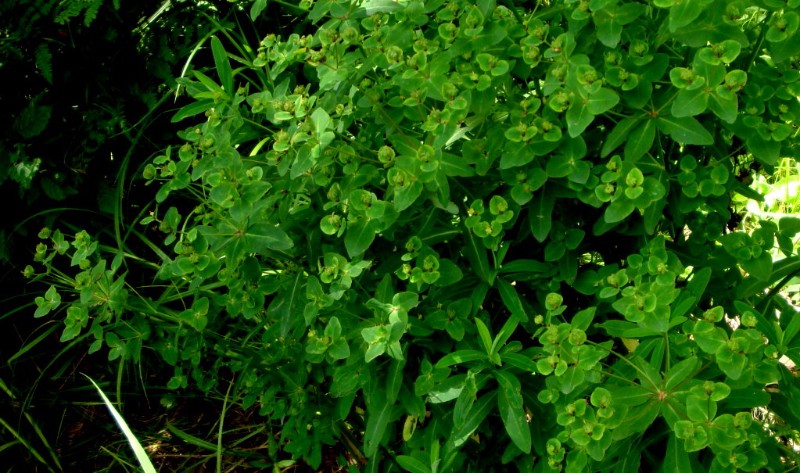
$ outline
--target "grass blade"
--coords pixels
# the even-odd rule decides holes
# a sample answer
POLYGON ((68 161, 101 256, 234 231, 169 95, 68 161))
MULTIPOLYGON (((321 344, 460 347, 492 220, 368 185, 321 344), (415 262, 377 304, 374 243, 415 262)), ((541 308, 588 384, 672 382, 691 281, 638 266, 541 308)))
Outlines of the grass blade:
POLYGON ((168 422, 166 425, 168 431, 187 443, 213 452, 217 452, 217 445, 194 436, 180 429, 174 425, 168 422))
MULTIPOLYGON (((50 471, 54 471, 50 463, 44 460, 43 456, 17 431, 11 428, 11 424, 7 423, 4 419, 0 418, 0 424, 17 440, 8 443, 0 447, 0 452, 14 444, 19 444, 28 450, 34 457, 45 465, 50 471)), ((59 458, 56 452, 50 445, 48 440, 29 412, 23 410, 22 414, 41 442, 43 447, 45 447, 54 464, 59 471, 63 469, 60 463, 59 458)), ((16 397, 12 391, 0 377, 0 390, 7 394, 11 401, 15 401, 16 397)))
POLYGON ((11 425, 1 418, 0 419, 0 427, 4 428, 9 433, 16 439, 16 441, 7 443, 4 448, 12 446, 15 443, 24 447, 36 460, 45 465, 52 471, 48 463, 44 458, 25 438, 25 437, 15 430, 11 425))
POLYGON ((100 388, 90 377, 85 376, 97 390, 106 406, 128 441, 142 469, 146 473, 156 473, 156 470, 146 453, 143 447, 130 429, 125 421, 100 388))
POLYGON ((22 356, 30 350, 35 347, 44 339, 48 337, 58 330, 64 327, 59 325, 53 324, 46 330, 32 341, 28 343, 17 351, 16 353, 9 357, 6 363, 10 366, 14 361, 22 356))
POLYGON ((222 469, 222 458, 223 448, 222 444, 224 421, 228 405, 228 401, 230 394, 231 389, 233 386, 233 382, 231 382, 228 387, 223 403, 222 411, 220 415, 219 425, 217 438, 216 453, 216 472, 221 473, 222 469))

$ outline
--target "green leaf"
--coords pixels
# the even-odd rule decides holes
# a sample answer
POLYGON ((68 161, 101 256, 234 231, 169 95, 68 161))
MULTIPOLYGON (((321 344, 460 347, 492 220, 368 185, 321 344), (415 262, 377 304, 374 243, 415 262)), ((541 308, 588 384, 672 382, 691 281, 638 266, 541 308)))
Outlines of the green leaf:
POLYGON ((516 317, 512 317, 508 318, 492 343, 491 351, 490 355, 494 355, 499 352, 519 325, 519 321, 516 317))
POLYGON ((367 458, 372 458, 377 454, 378 448, 390 423, 389 421, 393 405, 393 403, 387 402, 381 402, 379 406, 371 406, 368 410, 368 418, 366 428, 364 432, 364 453, 367 458))
POLYGON ((623 387, 609 388, 612 394, 615 405, 617 405, 628 408, 637 408, 651 400, 652 396, 652 392, 639 385, 632 385, 623 387))
POLYGON ((724 407, 731 409, 751 409, 766 406, 770 404, 771 398, 770 394, 764 391, 761 387, 755 386, 745 388, 732 390, 728 396, 724 400, 724 407))
POLYGON ((510 141, 500 158, 499 169, 505 169, 522 166, 532 162, 536 155, 542 153, 534 153, 530 146, 526 146, 521 143, 512 143, 510 141))
POLYGON ((677 2, 670 8, 669 19, 669 28, 670 32, 674 32, 679 29, 690 24, 702 13, 706 6, 710 3, 709 0, 682 0, 677 2))
MULTIPOLYGON (((212 78, 205 74, 197 70, 193 70, 192 74, 205 88, 207 92, 222 92, 221 88, 212 78)), ((204 89, 201 87, 197 87, 198 91, 202 91, 204 89)), ((204 94, 206 98, 210 98, 208 94, 204 94)), ((188 86, 187 84, 187 90, 193 91, 188 86)))
POLYGON ((475 175, 475 169, 467 163, 462 156, 449 153, 443 153, 440 163, 440 167, 444 170, 446 176, 451 177, 471 177, 475 175))
MULTIPOLYGON (((16 351, 13 355, 9 356, 6 360, 7 365, 11 366, 15 360, 19 359, 26 353, 37 346, 43 340, 53 335, 58 330, 62 327, 58 326, 60 325, 52 324, 44 331, 32 340, 27 342, 23 347, 16 351)), ((2 381, 0 381, 0 386, 2 386, 2 381)), ((102 340, 98 341, 102 344, 102 340)))
POLYGON ((659 129, 670 136, 671 138, 680 143, 690 145, 710 145, 714 143, 712 135, 695 119, 691 117, 684 117, 680 118, 667 116, 661 116, 656 119, 656 123, 659 129))
POLYGON ((670 391, 676 387, 696 371, 700 363, 698 358, 692 357, 683 360, 671 367, 671 369, 665 374, 664 389, 670 391))
POLYGON ((180 429, 171 423, 167 421, 166 427, 168 431, 183 441, 191 445, 197 446, 207 450, 214 451, 216 450, 216 445, 212 443, 194 436, 180 429))
POLYGON ((55 286, 51 285, 46 292, 44 297, 39 296, 35 298, 35 301, 38 306, 34 314, 35 318, 41 317, 56 309, 61 304, 61 297, 55 286))
POLYGON ((800 55, 800 29, 791 36, 782 41, 770 45, 770 57, 777 63, 782 63, 787 60, 800 55))
POLYGON ((476 400, 477 389, 476 373, 471 370, 467 372, 463 387, 456 400, 453 410, 453 420, 454 426, 457 426, 465 420, 467 414, 474 404, 476 400))
POLYGON ((503 302, 503 303, 512 315, 514 317, 521 322, 527 322, 528 318, 517 292, 513 285, 501 278, 497 279, 497 288, 503 302))
POLYGON ((348 344, 346 339, 340 338, 331 345, 327 352, 333 360, 341 360, 349 358, 351 352, 348 344))
POLYGON ((46 129, 51 117, 52 107, 39 105, 37 100, 35 100, 28 103, 28 104, 14 121, 14 128, 23 138, 30 139, 40 135, 46 129))
POLYGON ((749 298, 769 287, 771 282, 775 282, 789 275, 800 271, 800 256, 795 255, 778 261, 774 263, 772 271, 773 275, 769 281, 765 281, 751 276, 742 281, 736 289, 736 293, 739 298, 749 298))
MULTIPOLYGON (((643 407, 629 410, 627 415, 620 426, 613 431, 613 439, 618 441, 626 438, 632 435, 643 432, 654 422, 658 415, 660 410, 660 403, 656 402, 651 402, 643 407)), ((615 395, 615 403, 617 399, 615 395)))
POLYGON ((756 327, 759 330, 770 340, 779 340, 779 337, 774 325, 758 310, 750 304, 738 300, 736 300, 732 303, 740 315, 749 314, 755 316, 757 322, 756 327))
POLYGON ((753 200, 757 202, 763 202, 765 199, 764 195, 761 194, 757 191, 751 187, 745 184, 737 179, 733 181, 733 191, 748 199, 753 200))
POLYGON ((272 225, 265 223, 259 223, 250 226, 245 234, 246 244, 251 251, 260 254, 264 254, 271 250, 280 251, 287 250, 293 247, 294 244, 290 237, 282 230, 272 225))
POLYGON ((486 250, 476 235, 468 228, 464 228, 463 233, 466 240, 465 253, 466 258, 470 261, 472 268, 480 279, 487 283, 492 284, 495 276, 494 272, 490 269, 486 250))
POLYGON ((763 139, 759 134, 755 133, 749 137, 746 142, 748 150, 752 153, 755 158, 761 162, 768 165, 775 165, 780 157, 781 143, 776 141, 763 139))
POLYGON ((674 434, 670 434, 667 443, 667 447, 664 460, 662 473, 684 473, 693 471, 692 464, 688 455, 683 446, 683 442, 678 441, 674 434))
POLYGON ((41 43, 38 47, 35 53, 35 59, 36 67, 44 79, 51 85, 53 81, 52 70, 52 55, 48 46, 46 43, 41 43))
POLYGON ((370 220, 366 218, 362 218, 348 223, 344 241, 349 258, 353 258, 362 254, 368 249, 374 240, 376 235, 370 220))
POLYGON ((616 48, 621 36, 622 30, 622 25, 616 22, 610 11, 603 9, 599 10, 593 11, 592 15, 595 24, 597 37, 599 41, 609 48, 616 48))
POLYGON ((467 363, 472 361, 487 360, 487 353, 476 350, 464 349, 466 350, 459 350, 448 354, 441 358, 436 364, 436 368, 445 368, 453 365, 467 363))
POLYGON ((338 338, 342 336, 342 325, 339 321, 339 318, 334 315, 328 322, 328 324, 325 328, 325 337, 338 338))
POLYGON ((252 5, 250 11, 250 15, 251 21, 255 22, 258 17, 261 13, 267 6, 267 0, 255 0, 252 5))
POLYGON ((327 112, 322 108, 318 108, 314 110, 311 116, 312 121, 314 125, 314 130, 318 137, 321 137, 326 130, 330 127, 331 119, 327 112))
POLYGON ((677 118, 694 116, 699 114, 705 112, 708 107, 709 99, 709 95, 703 87, 695 89, 683 89, 679 91, 671 107, 671 112, 673 116, 677 118))
POLYGON ((752 276, 763 281, 769 281, 771 277, 773 264, 771 255, 767 252, 763 252, 758 257, 739 262, 742 268, 748 272, 752 276))
POLYGON ((727 351, 726 347, 722 347, 716 354, 717 365, 731 380, 738 380, 742 375, 747 366, 748 359, 744 354, 738 353, 731 353, 727 351))
POLYGON ((395 459, 400 466, 407 471, 413 473, 431 473, 431 469, 426 465, 417 459, 410 456, 404 455, 398 455, 395 459))
POLYGON ((213 100, 208 99, 204 99, 189 104, 179 109, 171 119, 172 124, 187 118, 203 113, 215 106, 213 100))
POLYGON ((643 121, 629 136, 625 144, 624 153, 625 160, 631 163, 635 163, 650 150, 655 139, 655 132, 656 126, 654 120, 648 119, 643 121))
POLYGON ((782 317, 791 315, 791 319, 786 327, 783 334, 782 345, 787 346, 792 346, 792 343, 791 343, 800 331, 800 313, 796 313, 792 314, 782 314, 782 317))
POLYGON ((546 174, 548 178, 560 178, 565 177, 573 173, 574 165, 573 159, 567 156, 560 154, 550 156, 546 166, 546 174))
POLYGON ((288 280, 286 285, 273 300, 268 307, 267 313, 271 315, 273 319, 279 322, 281 336, 287 336, 293 325, 300 321, 304 321, 303 313, 304 305, 306 301, 304 286, 302 283, 302 273, 298 272, 294 278, 288 280))
POLYGON ((125 436, 139 463, 144 473, 156 473, 156 469, 150 460, 145 450, 140 443, 123 418, 93 379, 86 376, 99 393, 103 402, 106 406, 117 424, 125 436))
POLYGON ((712 354, 716 353, 721 348, 726 344, 727 340, 726 335, 722 329, 714 326, 704 320, 698 320, 692 332, 695 342, 704 352, 712 354))
POLYGON ((626 3, 616 7, 614 14, 614 21, 622 25, 626 25, 631 23, 647 11, 647 7, 643 4, 637 3, 626 3))
POLYGON ((493 409, 494 403, 497 396, 497 391, 491 391, 478 399, 469 410, 466 416, 457 423, 454 422, 454 427, 449 440, 455 447, 461 446, 474 432, 493 409))
POLYGON ((415 181, 403 186, 396 186, 394 189, 394 201, 395 209, 399 212, 404 210, 411 206, 418 198, 421 194, 424 186, 419 181, 415 181))
POLYGON ((526 372, 533 373, 538 371, 536 363, 533 359, 523 354, 507 352, 502 354, 501 359, 503 363, 526 372))
POLYGON ((438 270, 441 276, 434 283, 435 286, 440 287, 445 287, 457 283, 463 278, 463 274, 460 268, 455 263, 448 259, 439 259, 439 266, 438 270))
POLYGON ((492 354, 492 339, 488 329, 484 323, 478 318, 475 318, 474 320, 481 341, 487 354, 490 355, 492 354))
POLYGON ((230 63, 224 48, 221 42, 216 36, 211 36, 211 47, 217 72, 219 78, 225 92, 233 95, 233 75, 230 63))
POLYGON ((590 95, 586 103, 586 107, 588 112, 593 115, 599 115, 606 112, 611 109, 619 103, 620 99, 617 93, 610 89, 606 88, 600 88, 598 91, 590 95))
POLYGON ((546 186, 542 187, 529 204, 529 215, 530 227, 533 235, 536 240, 541 243, 547 238, 552 226, 552 214, 555 203, 555 197, 552 192, 547 192, 546 186))
POLYGON ((495 376, 500 386, 498 393, 498 407, 506 430, 515 446, 525 453, 530 453, 531 449, 531 433, 523 406, 520 383, 516 376, 503 371, 496 371, 495 376))
POLYGON ((722 120, 731 124, 735 122, 738 116, 738 101, 735 95, 731 98, 724 98, 716 94, 711 94, 709 104, 709 108, 722 120))
POLYGON ((387 347, 386 338, 385 327, 381 326, 371 327, 366 328, 361 331, 362 337, 369 343, 365 354, 365 361, 368 363, 384 353, 385 353, 387 347))
POLYGON ((419 294, 415 292, 407 291, 397 293, 392 296, 390 315, 392 312, 401 313, 406 313, 418 305, 419 298, 419 294))
POLYGON ((594 119, 594 115, 589 111, 589 107, 584 103, 582 99, 577 98, 570 106, 566 114, 566 119, 568 127, 568 133, 573 138, 581 135, 594 119))
POLYGON ((628 199, 620 197, 613 201, 606 209, 604 213, 604 220, 608 223, 616 223, 622 221, 634 211, 635 207, 634 203, 628 199))
POLYGON ((621 120, 617 123, 612 131, 608 134, 601 150, 601 157, 606 157, 621 145, 627 141, 631 133, 643 119, 636 117, 628 117, 621 120))
POLYGON ((590 307, 580 311, 574 315, 571 321, 570 325, 574 328, 586 331, 590 326, 594 318, 597 308, 595 307, 590 307))
POLYGON ((397 399, 403 385, 403 370, 406 362, 405 358, 401 360, 392 359, 387 373, 386 382, 386 390, 387 402, 393 404, 397 399))
POLYGON ((710 281, 712 273, 712 269, 709 267, 705 267, 693 271, 691 278, 687 284, 686 289, 699 300, 705 292, 707 286, 710 281))

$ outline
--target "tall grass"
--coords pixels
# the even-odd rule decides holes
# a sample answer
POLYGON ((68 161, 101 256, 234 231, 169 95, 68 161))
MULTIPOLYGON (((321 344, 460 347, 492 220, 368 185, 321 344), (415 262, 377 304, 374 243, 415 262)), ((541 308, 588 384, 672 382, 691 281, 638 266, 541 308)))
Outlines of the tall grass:
POLYGON ((156 470, 138 439, 131 430, 122 416, 117 410, 94 380, 87 376, 86 377, 97 390, 106 406, 117 424, 125 436, 134 454, 142 469, 146 473, 156 473, 156 470))

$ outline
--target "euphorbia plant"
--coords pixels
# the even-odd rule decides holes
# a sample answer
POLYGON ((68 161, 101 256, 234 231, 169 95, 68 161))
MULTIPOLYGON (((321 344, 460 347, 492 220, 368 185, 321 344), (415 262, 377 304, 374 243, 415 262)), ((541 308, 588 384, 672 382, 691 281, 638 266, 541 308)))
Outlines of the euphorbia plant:
MULTIPOLYGON (((738 179, 756 162, 768 173, 779 157, 795 153, 800 86, 797 2, 697 0, 641 2, 612 0, 528 2, 328 0, 300 4, 313 28, 304 35, 268 36, 253 48, 212 38, 214 73, 195 71, 180 84, 195 101, 174 116, 190 123, 177 146, 149 164, 144 177, 158 188, 151 214, 142 223, 165 233, 156 276, 169 284, 158 296, 146 298, 122 285, 124 255, 109 266, 83 236, 70 247, 58 232, 38 255, 49 266, 54 253, 69 253, 84 272, 42 297, 37 315, 68 305, 66 340, 86 329, 115 356, 138 357, 144 346, 157 352, 175 371, 171 387, 214 390, 225 375, 234 377, 238 404, 263 414, 276 436, 271 455, 284 451, 317 467, 322 447, 356 437, 352 453, 371 472, 396 464, 410 472, 485 470, 509 464, 522 471, 688 471, 779 470, 793 462, 791 449, 752 416, 763 407, 792 427, 800 424, 790 405, 800 396, 795 376, 778 359, 800 359, 800 317, 774 294, 800 270, 793 238, 800 228, 799 219, 765 220, 749 233, 733 225, 732 196, 761 197, 738 179)), ((256 1, 251 14, 259 15, 266 2, 256 1)))

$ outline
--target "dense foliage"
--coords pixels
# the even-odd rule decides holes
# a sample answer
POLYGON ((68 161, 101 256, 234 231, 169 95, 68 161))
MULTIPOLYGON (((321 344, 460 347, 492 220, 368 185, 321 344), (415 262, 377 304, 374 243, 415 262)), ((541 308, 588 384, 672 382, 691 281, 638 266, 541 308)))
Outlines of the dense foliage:
POLYGON ((198 42, 213 29, 214 23, 197 23, 197 17, 213 14, 221 22, 226 13, 211 2, 173 2, 167 10, 157 8, 162 2, 121 2, 117 0, 66 0, 58 2, 41 0, 2 0, 0 4, 0 82, 5 86, 0 101, 5 112, 0 120, 0 195, 10 208, 0 232, 0 263, 29 261, 27 242, 15 245, 14 241, 33 237, 38 229, 30 230, 22 222, 37 212, 60 206, 109 212, 118 168, 129 161, 129 150, 136 149, 133 167, 174 139, 175 130, 160 116, 174 86, 174 79, 198 42))
MULTIPOLYGON (((268 14, 251 24, 243 6, 225 0, 120 2, 113 0, 0 0, 0 104, 5 112, 0 119, 0 194, 3 204, 3 222, 0 226, 0 441, 0 464, 13 472, 15 463, 22 462, 21 471, 31 471, 30 461, 55 467, 77 472, 75 462, 93 472, 101 469, 91 461, 108 462, 101 450, 77 444, 93 437, 101 444, 108 433, 101 422, 92 422, 91 404, 98 397, 85 394, 86 379, 74 374, 87 373, 102 381, 116 367, 91 361, 79 345, 59 344, 55 325, 31 318, 34 295, 42 288, 27 283, 21 272, 33 255, 36 233, 44 226, 55 226, 73 232, 77 226, 108 242, 114 240, 114 224, 133 219, 153 196, 140 180, 130 182, 155 153, 174 141, 180 125, 170 123, 170 116, 190 98, 175 95, 175 79, 185 66, 206 67, 214 62, 212 56, 196 53, 215 30, 243 28, 255 39, 254 31, 281 31, 280 18, 268 14)), ((129 278, 128 283, 141 285, 151 275, 139 272, 144 279, 129 278)), ((141 382, 127 385, 141 393, 141 382)))
MULTIPOLYGON (((172 118, 187 125, 180 140, 143 170, 156 198, 139 225, 120 230, 117 244, 107 247, 87 233, 44 229, 29 276, 54 283, 37 301, 36 316, 64 319, 61 341, 78 341, 113 360, 160 359, 172 372, 169 388, 230 393, 230 403, 259 412, 272 432, 269 455, 274 462, 289 455, 318 468, 324 445, 348 445, 351 456, 370 472, 396 464, 411 472, 488 471, 506 466, 523 471, 777 471, 797 465, 792 448, 800 388, 790 362, 800 362, 800 315, 778 292, 800 271, 795 242, 800 218, 766 218, 742 229, 736 212, 743 201, 764 199, 747 182, 754 172, 770 172, 781 157, 797 153, 800 34, 800 2, 771 0, 550 1, 534 7, 490 0, 324 1, 302 2, 296 12, 314 34, 269 34, 256 46, 227 31, 210 39, 214 72, 194 71, 178 83, 193 100, 172 118)), ((257 19, 267 2, 255 1, 250 12, 257 19)))

